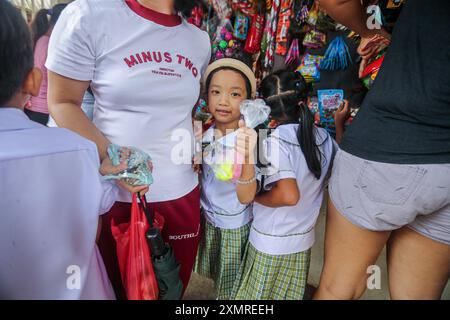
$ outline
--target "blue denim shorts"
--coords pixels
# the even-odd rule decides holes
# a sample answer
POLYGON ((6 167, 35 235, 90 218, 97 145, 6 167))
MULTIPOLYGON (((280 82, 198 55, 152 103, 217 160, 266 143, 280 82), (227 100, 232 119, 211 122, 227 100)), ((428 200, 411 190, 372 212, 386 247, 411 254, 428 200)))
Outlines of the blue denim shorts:
POLYGON ((450 164, 409 165, 399 164, 392 164, 369 161, 339 150, 335 158, 329 185, 329 192, 331 200, 338 211, 352 223, 362 228, 374 231, 392 231, 406 226, 427 237, 445 244, 450 245, 450 164))

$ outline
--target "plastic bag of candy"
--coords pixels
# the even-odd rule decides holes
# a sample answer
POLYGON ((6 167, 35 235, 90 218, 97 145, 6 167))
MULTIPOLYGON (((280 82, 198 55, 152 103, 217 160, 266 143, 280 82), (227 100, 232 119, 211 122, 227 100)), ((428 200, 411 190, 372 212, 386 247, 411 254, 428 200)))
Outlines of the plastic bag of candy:
POLYGON ((121 180, 133 186, 150 185, 153 183, 153 179, 152 174, 147 164, 151 161, 151 157, 146 153, 136 148, 132 147, 123 147, 113 144, 109 144, 107 151, 108 155, 112 162, 113 166, 118 166, 120 163, 121 155, 121 151, 124 149, 130 150, 130 154, 127 160, 127 169, 119 173, 103 176, 107 180, 121 180))
POLYGON ((320 118, 320 123, 326 130, 332 134, 335 134, 335 127, 334 116, 336 111, 340 106, 343 101, 344 97, 344 91, 340 89, 333 89, 329 90, 317 90, 320 118))

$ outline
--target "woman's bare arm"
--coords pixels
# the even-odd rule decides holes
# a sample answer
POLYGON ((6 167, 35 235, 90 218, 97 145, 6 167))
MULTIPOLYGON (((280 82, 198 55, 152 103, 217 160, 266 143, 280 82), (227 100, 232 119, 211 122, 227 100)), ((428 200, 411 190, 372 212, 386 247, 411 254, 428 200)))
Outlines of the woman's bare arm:
POLYGON ((107 157, 107 148, 110 143, 99 130, 87 117, 81 108, 83 97, 89 85, 89 81, 79 81, 62 76, 50 71, 48 73, 48 100, 49 112, 59 127, 67 128, 96 143, 101 161, 107 157))

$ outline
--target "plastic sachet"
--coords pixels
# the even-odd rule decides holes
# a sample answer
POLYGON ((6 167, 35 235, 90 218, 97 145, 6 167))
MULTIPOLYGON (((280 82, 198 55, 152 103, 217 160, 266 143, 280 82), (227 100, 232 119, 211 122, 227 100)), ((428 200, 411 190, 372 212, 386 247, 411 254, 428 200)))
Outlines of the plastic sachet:
POLYGON ((240 106, 240 110, 241 114, 244 118, 245 123, 248 128, 254 128, 260 124, 265 122, 268 118, 271 110, 270 107, 265 104, 264 100, 260 99, 254 100, 245 100, 241 102, 240 106))
MULTIPOLYGON (((147 164, 151 161, 151 157, 146 153, 136 148, 132 147, 126 147, 126 149, 130 150, 130 155, 127 161, 127 169, 117 174, 113 174, 103 177, 108 180, 121 180, 133 186, 150 185, 153 183, 153 179, 152 174, 147 164)), ((114 144, 110 144, 107 150, 109 158, 111 159, 113 165, 116 166, 120 164, 120 157, 121 151, 124 147, 119 146, 114 144)))
MULTIPOLYGON (((204 155, 205 153, 204 162, 210 166, 218 180, 226 182, 235 181, 241 176, 242 168, 244 161, 243 155, 236 152, 236 132, 232 132, 215 141, 205 148, 204 155)), ((254 100, 245 100, 241 103, 240 108, 241 113, 248 128, 254 128, 268 119, 270 112, 270 107, 268 107, 262 99, 258 99, 254 100)))

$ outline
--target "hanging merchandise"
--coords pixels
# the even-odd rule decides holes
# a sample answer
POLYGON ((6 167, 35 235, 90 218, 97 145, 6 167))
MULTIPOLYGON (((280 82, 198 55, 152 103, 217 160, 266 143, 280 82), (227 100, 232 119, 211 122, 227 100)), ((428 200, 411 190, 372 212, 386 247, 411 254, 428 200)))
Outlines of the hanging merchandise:
POLYGON ((317 23, 318 15, 319 11, 319 7, 317 4, 317 2, 314 2, 314 4, 311 9, 308 13, 309 13, 308 17, 306 21, 307 24, 313 27, 315 27, 317 23))
POLYGON ((303 40, 302 45, 307 48, 314 49, 318 49, 323 47, 326 43, 326 34, 316 29, 311 29, 305 36, 303 40))
POLYGON ((264 22, 264 14, 255 14, 252 18, 252 22, 250 30, 247 39, 244 50, 249 53, 252 54, 257 53, 261 48, 261 42, 263 34, 264 22))
POLYGON ((317 90, 320 116, 321 127, 322 125, 330 134, 335 134, 335 127, 334 116, 336 111, 342 103, 344 98, 344 91, 340 89, 334 89, 330 90, 317 90))
POLYGON ((212 47, 212 60, 221 59, 227 57, 242 58, 242 46, 239 41, 235 41, 233 35, 233 28, 229 19, 227 19, 222 21, 220 25, 217 28, 212 47))
POLYGON ((298 12, 298 16, 297 21, 299 24, 303 24, 307 22, 309 16, 309 12, 308 7, 307 5, 303 5, 300 11, 298 12))
POLYGON ((363 82, 366 87, 366 88, 370 89, 370 88, 375 80, 381 67, 384 60, 385 55, 384 54, 380 55, 362 71, 361 76, 360 78, 363 79, 363 82))
POLYGON ((272 5, 266 26, 265 32, 267 36, 266 41, 266 49, 264 61, 264 65, 263 65, 266 70, 270 70, 273 66, 274 62, 275 44, 277 28, 277 24, 278 20, 277 21, 278 14, 280 7, 280 0, 272 0, 272 5))
POLYGON ((320 10, 319 10, 317 14, 317 17, 315 27, 320 30, 323 31, 332 31, 336 30, 336 23, 324 12, 320 10))
POLYGON ((351 56, 349 52, 349 49, 344 40, 341 36, 338 36, 330 43, 323 60, 320 65, 320 69, 323 70, 333 71, 346 69, 352 62, 351 56))
POLYGON ((235 18, 234 35, 235 38, 241 40, 246 40, 247 38, 248 31, 249 25, 249 18, 241 12, 238 12, 235 18))
POLYGON ((228 19, 231 17, 232 13, 231 7, 229 5, 227 0, 209 0, 212 5, 214 8, 220 20, 223 20, 228 19))
POLYGON ((204 14, 202 7, 195 7, 192 11, 190 16, 187 21, 192 24, 200 28, 202 25, 203 18, 204 14))
POLYGON ((319 66, 322 60, 323 60, 323 56, 307 54, 305 54, 300 65, 295 72, 299 72, 303 77, 307 83, 319 82, 320 80, 320 73, 319 66))
POLYGON ((286 55, 287 51, 288 33, 291 22, 293 0, 282 0, 280 10, 278 24, 277 28, 276 47, 275 53, 283 56, 286 55))
POLYGON ((312 114, 314 114, 314 123, 316 126, 320 126, 320 116, 318 98, 317 96, 314 96, 310 98, 308 102, 308 106, 312 114))
POLYGON ((240 11, 246 15, 247 16, 251 16, 255 14, 256 12, 255 7, 254 0, 233 0, 232 3, 232 9, 235 11, 240 11))
POLYGON ((297 63, 300 59, 299 39, 294 39, 291 44, 291 46, 286 57, 285 64, 288 65, 289 65, 297 63))

